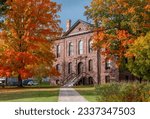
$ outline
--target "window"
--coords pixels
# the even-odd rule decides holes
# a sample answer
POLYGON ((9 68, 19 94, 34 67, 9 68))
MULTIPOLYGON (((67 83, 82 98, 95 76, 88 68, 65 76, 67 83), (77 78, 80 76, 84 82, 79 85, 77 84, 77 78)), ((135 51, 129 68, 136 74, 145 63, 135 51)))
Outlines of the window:
POLYGON ((70 63, 72 62, 68 63, 68 74, 72 73, 72 63, 70 63))
POLYGON ((81 28, 77 29, 80 31, 81 31, 81 28))
POLYGON ((57 45, 56 48, 56 56, 57 58, 60 57, 60 52, 61 48, 60 50, 60 45, 57 45))
POLYGON ((88 43, 88 50, 90 54, 93 50, 92 47, 92 45, 93 41, 90 39, 88 43))
POLYGON ((93 61, 91 60, 89 60, 89 71, 92 71, 93 69, 93 61))
POLYGON ((78 53, 79 55, 83 54, 83 41, 80 40, 78 46, 78 53))
POLYGON ((73 54, 73 43, 71 41, 69 44, 69 56, 72 56, 73 54))
POLYGON ((110 76, 108 75, 106 76, 105 77, 105 81, 106 83, 110 83, 110 76))
POLYGON ((111 60, 106 60, 105 67, 106 70, 111 68, 111 60))
POLYGON ((61 68, 60 64, 57 64, 56 66, 56 70, 59 72, 61 72, 61 68))

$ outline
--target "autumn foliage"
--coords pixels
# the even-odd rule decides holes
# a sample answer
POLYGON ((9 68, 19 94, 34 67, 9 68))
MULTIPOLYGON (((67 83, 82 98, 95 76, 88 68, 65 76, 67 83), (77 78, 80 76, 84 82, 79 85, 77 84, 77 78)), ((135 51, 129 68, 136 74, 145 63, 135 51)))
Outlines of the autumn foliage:
POLYGON ((95 49, 101 49, 101 53, 107 57, 109 59, 113 59, 117 57, 117 61, 118 65, 122 62, 122 59, 127 55, 125 55, 130 45, 132 45, 134 42, 138 37, 146 35, 146 34, 150 29, 150 15, 149 17, 150 11, 150 1, 148 0, 92 0, 90 6, 86 7, 86 11, 85 14, 88 18, 93 20, 94 24, 93 28, 95 32, 93 36, 95 49))
POLYGON ((6 4, 7 4, 8 8, 7 12, 5 16, 5 21, 3 25, 2 31, 0 34, 0 76, 16 76, 20 77, 20 81, 21 80, 28 77, 35 76, 35 75, 40 72, 35 72, 42 66, 48 72, 47 75, 50 75, 52 66, 55 59, 55 57, 53 53, 53 40, 61 34, 61 29, 59 25, 59 17, 57 14, 58 11, 60 11, 60 6, 55 2, 50 1, 52 0, 7 0, 6 4))

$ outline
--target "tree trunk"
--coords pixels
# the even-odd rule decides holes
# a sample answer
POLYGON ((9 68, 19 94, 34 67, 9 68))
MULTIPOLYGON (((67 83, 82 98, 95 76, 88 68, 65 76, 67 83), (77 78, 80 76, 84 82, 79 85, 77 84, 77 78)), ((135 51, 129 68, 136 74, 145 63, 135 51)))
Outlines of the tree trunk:
POLYGON ((7 87, 8 84, 8 79, 7 76, 5 81, 7 81, 5 83, 7 87))
POLYGON ((97 76, 97 84, 101 84, 101 69, 100 56, 100 49, 98 49, 97 52, 97 71, 98 69, 97 76))
POLYGON ((2 88, 5 88, 5 81, 2 81, 2 88))
POLYGON ((139 80, 140 82, 141 83, 142 83, 142 79, 141 76, 139 80))
POLYGON ((20 74, 18 76, 18 87, 23 87, 22 80, 22 78, 20 74))

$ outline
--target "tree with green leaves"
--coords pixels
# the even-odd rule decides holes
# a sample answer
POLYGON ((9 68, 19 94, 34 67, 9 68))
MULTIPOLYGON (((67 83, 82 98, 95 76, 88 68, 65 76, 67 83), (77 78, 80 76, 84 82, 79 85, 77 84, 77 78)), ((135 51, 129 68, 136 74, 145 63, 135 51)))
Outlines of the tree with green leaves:
POLYGON ((136 76, 142 79, 149 80, 150 80, 150 32, 148 32, 146 36, 142 36, 138 38, 132 46, 130 46, 130 47, 126 54, 129 59, 129 61, 127 65, 128 68, 131 73, 136 76), (132 56, 134 56, 134 60, 133 58, 132 56))

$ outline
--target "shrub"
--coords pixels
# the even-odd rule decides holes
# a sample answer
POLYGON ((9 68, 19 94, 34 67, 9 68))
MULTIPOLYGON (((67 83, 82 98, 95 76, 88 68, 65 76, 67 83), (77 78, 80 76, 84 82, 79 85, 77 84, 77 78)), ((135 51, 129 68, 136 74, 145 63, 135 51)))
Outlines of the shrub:
POLYGON ((97 95, 97 101, 102 102, 145 102, 150 101, 150 84, 146 83, 141 84, 137 83, 112 83, 110 84, 105 84, 97 86, 95 88, 97 95))
POLYGON ((121 101, 126 102, 136 102, 134 101, 138 102, 141 101, 141 96, 140 98, 141 93, 139 85, 134 83, 130 84, 132 83, 128 83, 126 84, 122 84, 121 88, 120 88, 119 92, 121 96, 119 97, 121 97, 121 101))
POLYGON ((149 102, 150 100, 150 84, 142 84, 144 85, 140 85, 141 95, 141 100, 144 102, 149 102))
POLYGON ((97 101, 104 102, 116 102, 120 101, 119 98, 119 91, 118 91, 120 87, 120 85, 118 84, 113 83, 111 84, 106 84, 98 86, 96 86, 97 100, 97 101))

